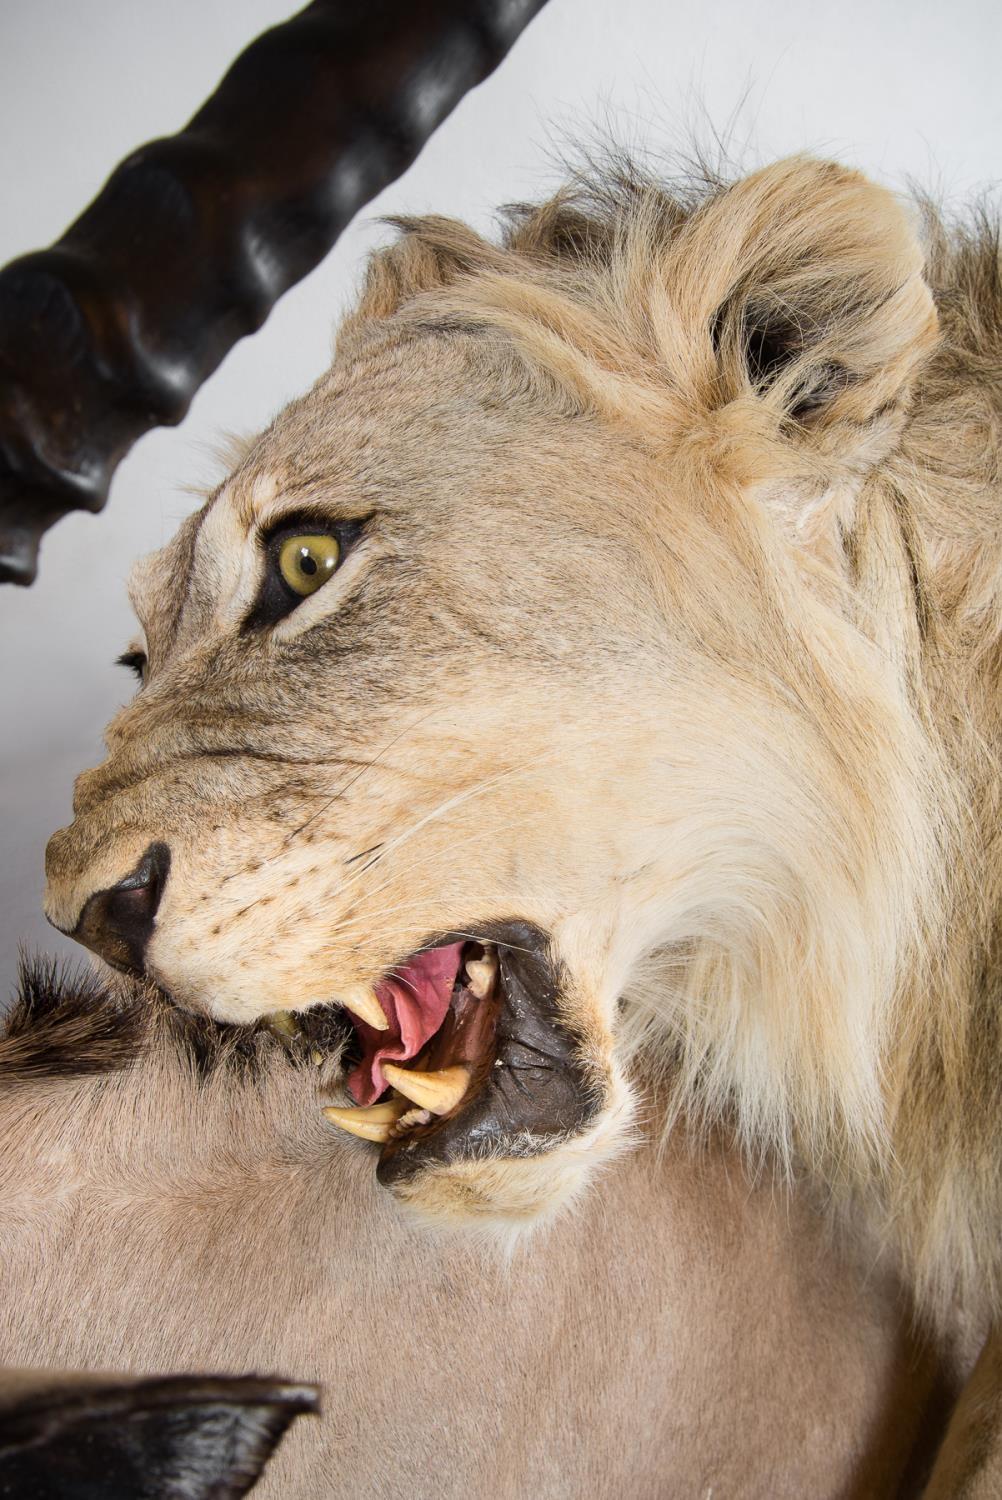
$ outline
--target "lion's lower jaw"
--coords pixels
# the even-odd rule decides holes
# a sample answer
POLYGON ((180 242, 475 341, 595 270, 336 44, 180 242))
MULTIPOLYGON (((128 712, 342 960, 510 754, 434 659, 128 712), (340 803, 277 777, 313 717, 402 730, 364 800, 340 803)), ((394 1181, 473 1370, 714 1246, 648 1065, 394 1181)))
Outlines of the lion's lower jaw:
POLYGON ((627 1083, 617 1074, 612 1078, 606 1103, 589 1128, 543 1149, 527 1134, 524 1155, 506 1154, 427 1165, 411 1177, 392 1185, 393 1195, 421 1220, 436 1227, 452 1227, 512 1248, 527 1234, 544 1226, 579 1200, 597 1173, 638 1142, 633 1126, 635 1102, 627 1083))

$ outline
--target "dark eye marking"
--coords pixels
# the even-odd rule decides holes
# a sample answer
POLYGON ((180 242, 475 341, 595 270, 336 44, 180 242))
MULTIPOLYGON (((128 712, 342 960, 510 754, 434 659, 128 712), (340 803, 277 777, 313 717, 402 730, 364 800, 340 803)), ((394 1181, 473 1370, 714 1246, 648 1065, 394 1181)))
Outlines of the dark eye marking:
POLYGON ((143 651, 137 649, 128 651, 116 658, 116 664, 124 667, 133 672, 141 684, 145 679, 148 657, 143 651))
POLYGON ((334 521, 317 511, 305 511, 285 519, 260 537, 265 559, 264 573, 258 595, 242 626, 244 633, 269 627, 291 613, 304 599, 323 586, 329 576, 338 570, 351 550, 361 538, 372 517, 334 521), (332 544, 326 551, 320 544, 325 538, 332 544), (303 546, 292 545, 301 541, 303 546))

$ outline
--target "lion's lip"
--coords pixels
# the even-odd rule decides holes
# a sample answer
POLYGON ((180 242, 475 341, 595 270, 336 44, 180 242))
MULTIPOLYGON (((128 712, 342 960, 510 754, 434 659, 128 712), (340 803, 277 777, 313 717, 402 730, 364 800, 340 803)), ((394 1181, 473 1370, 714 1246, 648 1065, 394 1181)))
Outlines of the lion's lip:
MULTIPOLYGON (((336 1106, 326 1112, 333 1122, 382 1146, 377 1175, 384 1184, 400 1182, 426 1166, 501 1154, 532 1155, 582 1128, 598 1110, 604 1089, 584 1060, 582 1039, 564 1017, 566 974, 554 959, 547 935, 529 922, 510 921, 481 928, 478 943, 449 933, 423 946, 421 953, 439 952, 445 975, 456 959, 453 983, 442 1022, 417 1053, 397 1065, 384 1059, 378 1066, 390 1088, 368 1105, 350 1111, 336 1106), (474 964, 485 962, 491 983, 470 983, 471 952, 474 964), (458 942, 459 954, 445 951, 458 942)), ((376 1086, 374 1055, 365 1049, 387 1043, 386 1033, 371 1029, 373 1035, 356 1043, 357 1067, 376 1086)), ((412 964, 410 958, 394 969, 399 976, 412 964)))

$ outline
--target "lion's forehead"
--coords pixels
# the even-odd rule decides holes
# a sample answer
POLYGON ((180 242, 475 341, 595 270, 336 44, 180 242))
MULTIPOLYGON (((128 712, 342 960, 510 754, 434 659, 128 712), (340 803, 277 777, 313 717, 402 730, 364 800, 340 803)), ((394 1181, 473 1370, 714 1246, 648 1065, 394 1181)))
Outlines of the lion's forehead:
POLYGON ((427 443, 429 418, 434 427, 442 409, 432 390, 433 376, 443 374, 443 359, 387 347, 343 370, 335 366, 310 392, 290 403, 267 431, 251 444, 242 462, 164 546, 135 563, 129 579, 129 597, 152 648, 167 654, 180 637, 205 628, 223 597, 237 585, 239 556, 253 533, 278 523, 287 515, 321 506, 334 517, 355 517, 361 490, 385 489, 388 499, 399 490, 395 478, 412 479, 417 469, 436 455, 427 443))
POLYGON ((257 530, 264 529, 281 518, 283 511, 296 504, 299 490, 282 465, 263 456, 265 461, 243 465, 226 479, 197 511, 187 518, 165 546, 137 561, 130 574, 128 589, 130 600, 145 633, 149 652, 162 659, 180 643, 207 630, 238 586, 249 543, 257 530))
MULTIPOLYGON (((145 632, 147 653, 155 670, 199 642, 234 633, 252 608, 264 561, 261 536, 293 516, 321 513, 333 521, 378 517, 379 535, 391 537, 390 550, 407 560, 407 579, 433 572, 440 588, 447 575, 460 581, 464 592, 485 567, 485 536, 500 532, 514 520, 537 554, 548 511, 559 509, 570 460, 587 468, 582 455, 588 444, 580 424, 549 424, 520 405, 498 401, 489 360, 474 367, 459 337, 388 340, 328 372, 309 392, 290 403, 267 430, 248 446, 234 471, 164 547, 136 564, 130 582, 130 598, 145 632)), ((582 533, 585 509, 578 484, 575 535, 582 533)))

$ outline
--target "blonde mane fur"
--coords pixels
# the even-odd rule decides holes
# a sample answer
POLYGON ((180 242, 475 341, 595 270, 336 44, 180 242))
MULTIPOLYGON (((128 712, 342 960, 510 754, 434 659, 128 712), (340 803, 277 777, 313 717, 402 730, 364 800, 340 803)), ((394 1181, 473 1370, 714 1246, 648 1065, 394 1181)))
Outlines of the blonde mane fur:
MULTIPOLYGON (((997 231, 989 218, 951 229, 927 203, 907 214, 891 194, 837 167, 793 158, 733 185, 711 180, 678 195, 631 169, 574 185, 541 208, 514 210, 500 247, 452 220, 400 220, 403 240, 373 261, 364 298, 342 341, 452 327, 510 341, 511 379, 531 381, 553 408, 594 414, 632 433, 711 529, 726 530, 763 589, 753 611, 734 593, 725 619, 688 556, 678 515, 653 494, 641 526, 668 538, 674 575, 657 579, 666 617, 689 622, 732 669, 762 608, 779 612, 802 655, 754 663, 771 681, 764 704, 723 681, 702 702, 707 716, 744 712, 753 771, 768 763, 771 747, 824 764, 821 784, 758 783, 752 805, 714 831, 715 860, 707 861, 705 826, 693 836, 703 867, 676 910, 662 909, 663 941, 632 978, 620 1039, 624 1053, 655 1050, 679 1112, 712 1126, 727 1121, 755 1158, 808 1163, 836 1192, 875 1200, 915 1279, 921 1304, 943 1317, 954 1301, 997 1308, 1001 1290, 996 1228, 1002 1203, 1002 1132, 999 1127, 999 763, 997 679, 1002 602, 1002 292, 997 231), (775 372, 749 359, 749 340, 771 332, 787 346, 775 372)), ((734 782, 732 745, 719 777, 734 782)), ((705 531, 691 551, 706 558, 705 531)))

